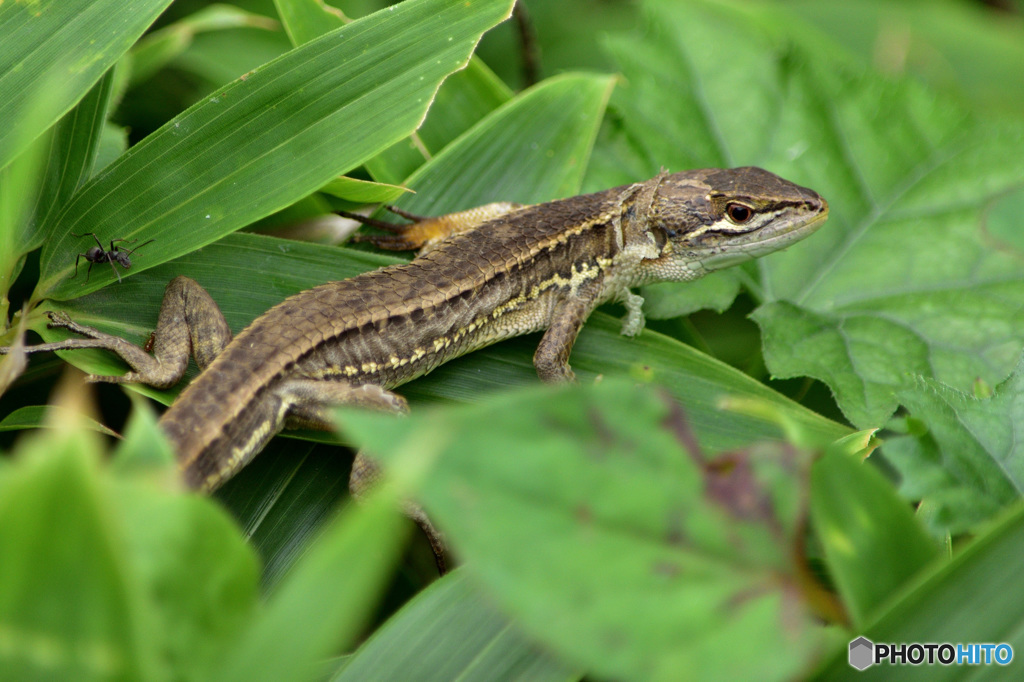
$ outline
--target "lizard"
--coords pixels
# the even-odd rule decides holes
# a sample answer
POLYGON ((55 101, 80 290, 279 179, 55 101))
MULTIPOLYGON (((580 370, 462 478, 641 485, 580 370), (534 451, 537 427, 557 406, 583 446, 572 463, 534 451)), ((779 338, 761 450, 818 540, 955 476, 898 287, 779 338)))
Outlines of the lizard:
MULTIPOLYGON (((145 348, 71 320, 65 313, 51 312, 49 325, 84 337, 26 347, 26 353, 96 347, 117 353, 132 369, 122 376, 88 376, 88 381, 139 382, 166 389, 182 379, 191 352, 202 372, 164 413, 158 422, 176 454, 187 487, 210 493, 242 468, 284 427, 332 429, 331 408, 347 404, 404 414, 407 402, 392 390, 449 360, 507 338, 544 330, 532 361, 541 380, 550 384, 575 380, 568 360, 575 340, 589 314, 602 303, 620 300, 626 309, 621 333, 635 336, 644 326, 641 297, 632 290, 647 283, 689 280, 782 249, 814 232, 828 218, 828 203, 816 193, 757 167, 662 172, 647 181, 535 205, 501 202, 432 218, 407 215, 413 222, 402 225, 362 219, 391 233, 363 237, 383 249, 420 251, 413 260, 315 287, 291 296, 260 316, 234 338, 214 299, 195 281, 180 275, 167 286, 155 330, 145 348)), ((357 493, 375 476, 375 465, 358 453, 349 486, 357 493)), ((442 565, 441 540, 424 515, 412 513, 427 533, 442 565)))

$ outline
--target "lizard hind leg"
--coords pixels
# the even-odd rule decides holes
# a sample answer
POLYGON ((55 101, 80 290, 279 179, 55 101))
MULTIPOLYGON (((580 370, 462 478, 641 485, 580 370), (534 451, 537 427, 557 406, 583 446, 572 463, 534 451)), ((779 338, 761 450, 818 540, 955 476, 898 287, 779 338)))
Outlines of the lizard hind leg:
POLYGON ((338 211, 340 215, 356 220, 364 224, 384 230, 390 233, 385 235, 372 235, 358 234, 353 237, 354 241, 371 243, 380 248, 387 250, 420 250, 420 255, 429 251, 448 236, 471 230, 489 221, 522 208, 522 204, 510 202, 495 202, 467 210, 431 217, 423 217, 392 207, 387 207, 393 212, 412 221, 406 224, 388 223, 348 212, 338 211))
MULTIPOLYGON (((290 405, 286 418, 287 428, 307 428, 321 430, 330 430, 335 428, 332 412, 333 408, 344 405, 363 407, 398 414, 407 414, 408 408, 405 398, 374 384, 355 386, 343 382, 307 379, 295 379, 285 382, 277 391, 290 405)), ((443 575, 447 571, 446 544, 443 534, 436 528, 422 508, 410 501, 405 501, 402 506, 403 513, 421 528, 431 546, 439 573, 443 575)), ((380 466, 360 450, 355 456, 349 480, 349 489, 353 499, 360 501, 375 487, 381 476, 380 466)))
MULTIPOLYGON (((170 282, 165 291, 156 328, 145 348, 137 346, 124 339, 73 321, 64 311, 49 312, 49 328, 65 329, 84 338, 71 338, 56 342, 26 347, 28 353, 89 348, 105 349, 118 355, 133 370, 121 376, 88 375, 87 380, 93 382, 122 383, 143 383, 160 389, 169 388, 179 381, 184 374, 190 353, 194 355, 198 366, 204 370, 231 340, 231 332, 218 307, 208 293, 195 281, 180 275, 170 282)), ((6 350, 0 348, 0 355, 6 350)))

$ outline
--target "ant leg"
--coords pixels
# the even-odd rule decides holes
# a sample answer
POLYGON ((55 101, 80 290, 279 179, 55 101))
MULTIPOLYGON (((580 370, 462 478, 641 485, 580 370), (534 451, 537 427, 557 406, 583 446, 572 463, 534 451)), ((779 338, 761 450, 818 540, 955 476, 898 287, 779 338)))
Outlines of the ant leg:
MULTIPOLYGON (((154 239, 150 239, 146 241, 130 250, 125 251, 125 250, 118 247, 121 252, 122 253, 127 256, 133 253, 144 246, 156 240, 154 239)), ((127 242, 130 243, 134 243, 137 239, 127 242)), ((119 241, 125 241, 124 239, 119 241)))
POLYGON ((107 261, 111 266, 119 283, 123 282, 122 281, 120 275, 115 265, 115 257, 116 251, 111 250, 111 251, 105 254, 104 255, 107 261))
POLYGON ((73 236, 77 237, 92 236, 96 242, 97 246, 102 250, 102 244, 95 233, 88 233, 79 234, 73 233, 69 233, 73 236))

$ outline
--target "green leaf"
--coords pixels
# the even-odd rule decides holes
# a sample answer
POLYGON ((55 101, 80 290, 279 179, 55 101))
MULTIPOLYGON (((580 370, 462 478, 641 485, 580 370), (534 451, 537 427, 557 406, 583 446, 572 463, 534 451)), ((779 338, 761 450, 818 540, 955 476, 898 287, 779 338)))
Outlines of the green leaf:
POLYGON ((939 559, 939 547, 928 536, 905 502, 898 497, 892 485, 870 465, 854 460, 848 452, 831 451, 815 464, 812 471, 811 516, 817 536, 823 545, 831 577, 835 582, 856 628, 863 627, 871 616, 904 585, 924 568, 939 559))
POLYGON ((411 137, 398 143, 367 162, 366 168, 378 181, 396 184, 402 183, 428 159, 512 97, 511 91, 477 58, 472 58, 466 69, 452 75, 441 87, 421 128, 411 137))
POLYGON ((26 250, 37 248, 47 236, 47 228, 53 228, 49 221, 65 205, 76 190, 91 176, 99 149, 101 133, 104 127, 113 79, 113 71, 108 71, 85 96, 56 125, 50 138, 50 147, 41 172, 43 177, 36 200, 32 220, 37 228, 33 241, 25 245, 26 250))
POLYGON ((1016 434, 1018 426, 1024 419, 1024 360, 1011 376, 997 387, 991 397, 979 399, 932 380, 920 379, 915 386, 899 393, 900 402, 907 407, 914 420, 926 428, 888 441, 883 452, 902 475, 901 491, 906 498, 921 501, 931 527, 938 533, 959 533, 971 529, 1020 497, 1024 488, 1024 450, 1016 434))
POLYGON ((336 446, 317 446, 312 443, 283 438, 272 441, 256 460, 216 493, 216 497, 227 507, 238 521, 250 544, 263 559, 262 587, 265 592, 275 590, 282 579, 307 549, 310 541, 318 536, 325 524, 330 521, 340 505, 348 501, 348 482, 351 459, 336 446))
POLYGON ((438 92, 429 114, 418 134, 424 145, 433 153, 441 150, 487 115, 511 99, 514 93, 479 58, 473 57, 465 69, 449 78, 438 92))
POLYGON ((346 413, 341 422, 360 444, 390 465, 407 442, 440 452, 422 485, 420 497, 428 513, 443 528, 466 567, 525 628, 562 655, 602 677, 641 679, 744 679, 789 679, 812 663, 823 641, 807 610, 803 569, 797 559, 810 456, 786 444, 762 442, 716 456, 706 455, 696 444, 688 416, 663 394, 609 378, 588 390, 537 388, 502 395, 471 406, 415 412, 407 419, 389 419, 381 415, 346 413), (746 656, 736 657, 733 644, 744 641, 746 656))
POLYGON ((844 414, 857 426, 879 426, 896 408, 895 392, 911 384, 910 375, 923 373, 965 391, 978 376, 994 384, 1009 372, 1024 341, 1024 290, 1019 250, 1012 242, 995 244, 988 235, 1006 218, 988 211, 1019 191, 1019 160, 1024 153, 1024 124, 1017 120, 993 120, 969 112, 915 82, 854 73, 837 61, 818 59, 819 36, 806 36, 799 23, 784 29, 786 13, 747 4, 693 0, 673 3, 651 0, 649 30, 641 37, 617 39, 610 43, 629 84, 613 104, 623 112, 622 125, 633 157, 653 166, 760 165, 820 192, 831 204, 831 221, 808 240, 745 267, 747 286, 763 304, 753 316, 763 330, 767 368, 778 377, 810 375, 830 385, 844 414))
POLYGON ((128 559, 124 538, 118 532, 118 514, 97 475, 97 447, 93 437, 73 437, 66 425, 62 432, 47 432, 48 437, 23 446, 18 464, 7 469, 0 490, 0 596, 0 641, 0 668, 9 679, 152 679, 157 669, 158 642, 151 637, 153 622, 146 609, 145 594, 128 559))
POLYGON ((366 504, 350 508, 331 523, 272 595, 263 611, 240 636, 239 644, 225 654, 223 667, 211 679, 226 680, 314 680, 316 671, 310 663, 334 652, 357 634, 384 584, 403 544, 405 520, 399 515, 396 490, 379 490, 366 504))
POLYGON ((27 94, 35 91, 41 82, 49 86, 59 83, 48 106, 24 128, 5 125, 0 130, 0 168, 4 167, 42 133, 71 108, 130 47, 169 4, 170 0, 84 0, 72 3, 60 0, 39 0, 35 2, 7 2, 0 5, 0 31, 5 37, 4 48, 0 53, 0 92, 9 93, 0 103, 0 121, 13 121, 27 94))
POLYGON ((178 678, 197 680, 214 679, 211 674, 223 658, 225 650, 236 641, 257 612, 259 566, 255 556, 227 515, 208 500, 197 496, 169 495, 137 484, 118 490, 128 546, 138 571, 133 580, 146 587, 156 607, 149 609, 154 621, 151 636, 161 647, 162 658, 178 678))
POLYGON ((480 0, 469 5, 443 0, 412 0, 344 27, 292 51, 223 88, 179 116, 135 146, 82 189, 62 213, 54 239, 45 244, 40 263, 42 277, 33 297, 64 299, 81 295, 111 282, 112 272, 99 272, 86 284, 67 281, 77 251, 70 233, 97 232, 101 239, 154 239, 139 270, 189 252, 296 201, 406 135, 419 124, 438 85, 446 75, 464 65, 482 32, 507 16, 511 0, 480 0))
POLYGON ((225 513, 203 497, 181 494, 172 456, 158 457, 166 449, 151 413, 135 410, 112 469, 101 466, 97 439, 89 429, 91 421, 79 414, 82 391, 64 388, 51 408, 61 414, 48 429, 21 440, 0 482, 0 606, 0 668, 5 679, 162 679, 168 668, 181 680, 208 680, 210 668, 251 615, 256 605, 258 567, 252 552, 225 513))
POLYGON ((641 293, 644 298, 644 313, 650 319, 665 319, 679 317, 704 309, 711 309, 721 312, 729 307, 739 292, 740 286, 740 278, 737 273, 731 270, 713 272, 681 288, 675 283, 661 283, 643 287, 641 293))
POLYGON ((355 203, 381 203, 392 202, 410 190, 400 186, 361 180, 344 176, 333 179, 318 190, 322 192, 355 203))
POLYGON ((485 118, 409 177, 408 184, 416 193, 396 202, 402 207, 421 214, 431 215, 463 209, 498 200, 534 203, 572 195, 578 192, 603 111, 614 82, 612 77, 569 74, 547 80, 514 98, 485 118))
POLYGON ((197 34, 242 27, 273 29, 277 26, 276 22, 263 16, 251 13, 228 4, 212 4, 197 11, 181 20, 152 32, 139 41, 130 51, 131 63, 130 86, 134 86, 147 80, 171 61, 186 51, 197 34))
MULTIPOLYGON (((34 233, 33 214, 41 192, 42 180, 40 169, 45 167, 54 134, 52 130, 37 138, 0 169, 0 328, 6 331, 8 324, 8 292, 20 273, 25 261, 25 255, 41 239, 34 233)), ((27 135, 39 116, 44 116, 58 96, 54 88, 40 87, 32 91, 25 93, 16 117, 10 121, 10 128, 27 135)), ((4 155, 5 149, 0 146, 0 156, 4 155)))
MULTIPOLYGON (((16 409, 11 412, 0 421, 0 431, 11 431, 54 426, 67 417, 59 416, 66 413, 65 408, 53 405, 43 405, 41 406, 27 406, 16 409)), ((84 423, 90 428, 106 435, 117 437, 115 432, 93 419, 84 417, 84 423)))
POLYGON ((374 679, 383 680, 482 680, 573 680, 578 676, 530 643, 513 623, 499 613, 482 593, 474 587, 463 569, 458 569, 438 580, 410 601, 351 656, 347 658, 342 669, 330 678, 331 682, 339 682, 374 679))
MULTIPOLYGON (((653 382, 666 387, 687 412, 703 446, 717 450, 738 447, 760 438, 778 438, 781 432, 776 425, 765 418, 721 410, 720 405, 725 398, 745 397, 764 401, 780 410, 817 440, 830 441, 848 434, 848 429, 793 402, 745 374, 670 337, 648 330, 634 338, 622 337, 620 320, 601 312, 592 314, 577 340, 570 360, 580 382, 598 381, 607 376, 620 376, 653 382)), ((526 337, 481 350, 442 366, 426 377, 402 388, 402 393, 412 399, 471 401, 496 389, 533 384, 538 380, 531 360, 539 338, 526 337)))
MULTIPOLYGON (((1007 643, 1018 653, 1024 646, 1024 584, 1020 579, 1019 554, 1024 542, 1024 507, 1017 504, 1011 513, 988 529, 948 563, 939 567, 870 625, 858 632, 874 642, 901 643, 921 642, 950 643, 1007 643)), ((847 649, 844 645, 840 653, 816 678, 826 680, 891 679, 897 675, 902 679, 943 680, 966 680, 986 676, 990 679, 1005 679, 1014 677, 1013 669, 993 664, 984 668, 967 665, 874 666, 861 673, 847 663, 847 649)))
POLYGON ((99 146, 97 150, 97 154, 92 171, 92 175, 96 175, 128 149, 127 129, 106 122, 100 134, 99 146))
POLYGON ((176 485, 177 475, 176 458, 167 441, 157 427, 157 418, 150 404, 136 394, 131 394, 132 408, 122 441, 117 445, 112 462, 112 469, 119 473, 142 476, 148 474, 155 474, 158 482, 167 485, 176 485))
POLYGON ((323 0, 274 0, 274 4, 291 41, 293 45, 301 45, 330 31, 345 25, 347 21, 340 11, 324 4, 323 0))
POLYGON ((807 23, 809 31, 822 33, 856 53, 866 62, 870 61, 881 71, 889 74, 912 73, 941 90, 961 90, 964 98, 984 108, 996 105, 1008 112, 1020 111, 1024 103, 1024 83, 1009 75, 1018 73, 1024 58, 1024 33, 1019 17, 1024 7, 1017 3, 1017 17, 980 4, 951 1, 920 3, 894 3, 883 0, 870 0, 852 3, 841 0, 798 0, 786 3, 790 11, 807 23))

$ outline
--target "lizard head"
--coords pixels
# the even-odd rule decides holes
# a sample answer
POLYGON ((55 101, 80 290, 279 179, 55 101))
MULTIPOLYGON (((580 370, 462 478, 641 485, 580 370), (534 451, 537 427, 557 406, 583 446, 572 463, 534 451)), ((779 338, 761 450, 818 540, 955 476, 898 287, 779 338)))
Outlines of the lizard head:
MULTIPOLYGON (((657 251, 657 257, 645 259, 640 269, 646 281, 684 281, 782 249, 814 232, 827 219, 828 203, 813 190, 794 184, 760 168, 743 167, 732 169, 706 169, 661 175, 650 182, 657 185, 645 187, 649 206, 645 228, 657 251)), ((641 190, 638 196, 642 202, 645 191, 641 190)))

